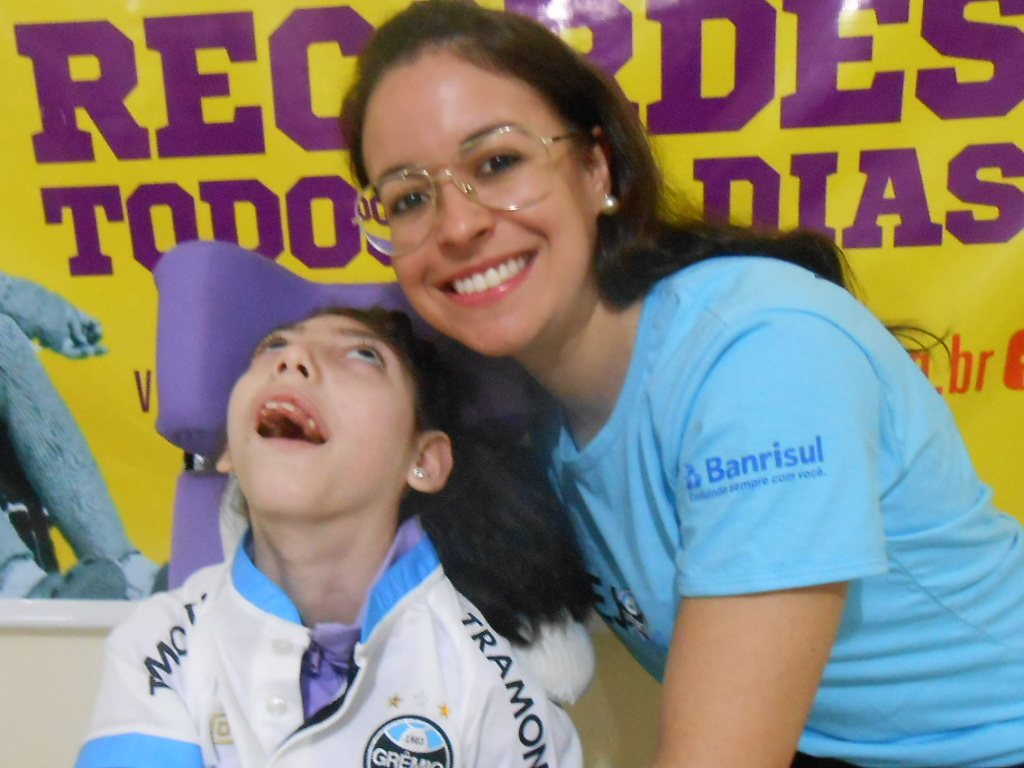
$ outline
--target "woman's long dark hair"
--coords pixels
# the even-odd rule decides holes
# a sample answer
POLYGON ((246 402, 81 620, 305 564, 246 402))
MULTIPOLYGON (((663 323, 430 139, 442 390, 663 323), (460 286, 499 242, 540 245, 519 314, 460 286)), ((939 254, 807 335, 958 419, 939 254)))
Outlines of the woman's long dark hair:
POLYGON ((465 0, 429 0, 408 6, 380 27, 360 56, 356 79, 345 98, 342 114, 342 127, 353 171, 360 184, 369 184, 363 153, 363 132, 367 107, 377 85, 390 71, 432 50, 445 50, 476 66, 527 84, 578 134, 602 145, 610 161, 613 193, 621 203, 616 215, 600 217, 594 267, 601 294, 613 306, 624 308, 645 296, 657 281, 689 265, 719 255, 762 255, 798 264, 839 285, 848 287, 847 267, 841 250, 828 237, 809 231, 765 232, 745 227, 708 222, 669 196, 638 113, 614 80, 538 22, 519 14, 485 9, 465 0))
POLYGON ((450 435, 455 465, 446 487, 433 495, 412 490, 404 498, 400 512, 403 519, 417 514, 434 544, 448 579, 481 611, 491 627, 520 645, 530 642, 542 624, 565 620, 567 616, 583 621, 593 605, 594 593, 568 514, 556 496, 537 455, 521 442, 522 429, 497 419, 485 420, 482 414, 491 409, 480 405, 471 375, 429 341, 417 334, 408 314, 382 309, 331 308, 317 313, 339 315, 356 320, 393 348, 415 383, 417 429, 438 429, 450 435))

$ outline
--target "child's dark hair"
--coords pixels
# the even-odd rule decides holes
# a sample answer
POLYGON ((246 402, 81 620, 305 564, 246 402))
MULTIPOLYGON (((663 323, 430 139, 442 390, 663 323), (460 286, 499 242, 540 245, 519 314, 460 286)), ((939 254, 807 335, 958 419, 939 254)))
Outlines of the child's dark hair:
POLYGON ((415 383, 417 428, 436 429, 450 435, 455 465, 446 487, 433 495, 410 490, 402 503, 401 518, 418 515, 438 552, 445 573, 459 591, 474 603, 494 629, 515 643, 528 644, 543 623, 562 621, 568 615, 583 621, 594 604, 593 586, 567 513, 551 487, 539 457, 523 442, 521 429, 499 419, 483 420, 472 376, 461 370, 431 342, 418 335, 406 313, 383 309, 332 308, 318 313, 341 315, 363 324, 396 352, 415 383))

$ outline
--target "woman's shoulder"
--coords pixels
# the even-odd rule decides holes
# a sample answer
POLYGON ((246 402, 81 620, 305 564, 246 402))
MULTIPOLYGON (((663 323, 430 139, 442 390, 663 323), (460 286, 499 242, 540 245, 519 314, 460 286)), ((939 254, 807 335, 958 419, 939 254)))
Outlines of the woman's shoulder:
POLYGON ((718 256, 689 266, 667 277, 658 284, 654 295, 664 301, 684 299, 687 304, 695 303, 723 315, 774 308, 780 310, 816 306, 824 306, 826 302, 836 302, 858 304, 857 299, 846 290, 800 266, 767 256, 747 255, 743 256, 718 256))
POLYGON ((766 256, 728 256, 709 259, 686 268, 662 280, 652 293, 645 308, 644 326, 671 351, 685 347, 692 362, 694 351, 706 346, 727 345, 756 329, 761 333, 774 326, 815 328, 829 338, 850 337, 860 346, 889 345, 891 338, 883 323, 849 291, 799 266, 766 256))
MULTIPOLYGON (((868 364, 879 375, 901 381, 917 374, 909 357, 894 336, 871 311, 846 290, 802 268, 772 258, 756 257, 719 257, 691 266, 662 281, 646 306, 637 355, 643 361, 637 387, 645 393, 656 412, 685 418, 698 393, 718 392, 723 398, 740 390, 760 387, 762 377, 753 374, 765 366, 788 375, 794 393, 812 391, 820 373, 868 364)), ((658 422, 671 433, 677 431, 677 422, 667 417, 658 422)))

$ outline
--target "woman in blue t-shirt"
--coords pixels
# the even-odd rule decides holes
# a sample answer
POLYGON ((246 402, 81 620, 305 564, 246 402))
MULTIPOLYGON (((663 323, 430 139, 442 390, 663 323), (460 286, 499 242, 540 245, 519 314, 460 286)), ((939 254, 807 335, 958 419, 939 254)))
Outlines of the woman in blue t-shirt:
POLYGON ((637 112, 615 83, 543 26, 521 16, 449 0, 413 4, 380 28, 362 53, 357 78, 345 101, 343 125, 361 195, 358 215, 370 245, 392 256, 400 283, 419 313, 437 329, 483 355, 514 358, 555 400, 561 416, 551 442, 553 481, 572 511, 598 585, 601 614, 665 689, 657 766, 821 766, 1024 766, 1024 556, 1018 522, 992 508, 991 491, 979 480, 949 410, 892 335, 847 290, 843 257, 832 242, 813 233, 763 234, 688 217, 671 208, 637 112))

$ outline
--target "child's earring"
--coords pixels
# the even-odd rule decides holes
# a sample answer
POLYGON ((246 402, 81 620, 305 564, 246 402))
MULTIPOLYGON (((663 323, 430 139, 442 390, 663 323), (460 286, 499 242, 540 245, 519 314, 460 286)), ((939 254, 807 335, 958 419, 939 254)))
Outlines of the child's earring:
POLYGON ((416 466, 412 472, 415 479, 422 480, 428 477, 428 473, 423 468, 416 466))
POLYGON ((620 205, 619 201, 613 194, 606 194, 601 204, 601 213, 604 215, 611 216, 618 212, 620 205))

